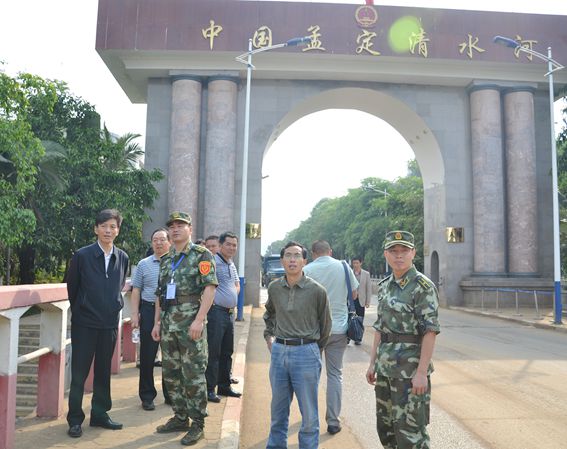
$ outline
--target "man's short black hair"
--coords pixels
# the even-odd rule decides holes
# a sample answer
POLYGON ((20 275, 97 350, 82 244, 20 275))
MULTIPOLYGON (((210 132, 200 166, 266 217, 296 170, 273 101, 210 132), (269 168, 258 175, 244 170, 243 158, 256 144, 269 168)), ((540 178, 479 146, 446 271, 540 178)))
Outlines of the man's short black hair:
POLYGON ((229 231, 222 233, 219 237, 219 242, 221 245, 225 242, 226 238, 233 238, 238 240, 238 238, 234 232, 229 231))
POLYGON ((303 259, 307 259, 307 250, 302 244, 295 241, 289 241, 281 250, 280 254, 280 258, 283 259, 285 251, 288 248, 294 246, 300 247, 302 251, 302 255, 303 259))
POLYGON ((213 235, 210 235, 205 238, 205 242, 211 240, 219 240, 219 236, 217 235, 211 234, 213 235))
POLYGON ((196 239, 194 243, 198 245, 203 245, 205 244, 205 240, 201 238, 197 239, 196 239))
POLYGON ((161 227, 156 229, 152 232, 150 240, 153 240, 154 235, 159 232, 165 232, 167 237, 167 240, 170 241, 170 237, 168 229, 165 228, 165 227, 161 227))
POLYGON ((352 262, 356 260, 357 260, 361 263, 363 262, 363 258, 360 256, 356 256, 352 258, 351 261, 352 262))
POLYGON ((123 218, 118 210, 114 209, 104 209, 98 213, 95 219, 95 225, 97 226, 106 222, 112 219, 116 220, 118 228, 120 228, 122 223, 123 218))
POLYGON ((330 245, 327 241, 323 240, 317 240, 312 243, 311 250, 313 254, 318 256, 325 255, 329 254, 331 250, 331 246, 330 245))

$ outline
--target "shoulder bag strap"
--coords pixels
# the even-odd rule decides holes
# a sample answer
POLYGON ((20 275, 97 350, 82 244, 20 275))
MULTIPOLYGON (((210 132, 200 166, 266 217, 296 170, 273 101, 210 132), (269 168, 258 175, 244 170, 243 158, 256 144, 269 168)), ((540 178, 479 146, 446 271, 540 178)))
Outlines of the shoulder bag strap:
POLYGON ((352 295, 352 289, 349 275, 346 262, 344 261, 345 260, 341 261, 345 273, 345 277, 347 286, 347 307, 349 311, 354 311, 355 309, 353 300, 352 295))

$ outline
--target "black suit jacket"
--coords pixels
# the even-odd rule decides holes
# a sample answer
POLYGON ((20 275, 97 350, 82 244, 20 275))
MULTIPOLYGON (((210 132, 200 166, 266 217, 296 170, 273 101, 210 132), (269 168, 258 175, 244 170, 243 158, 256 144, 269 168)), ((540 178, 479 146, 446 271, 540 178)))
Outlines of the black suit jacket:
POLYGON ((107 272, 105 268, 104 253, 97 241, 93 244, 79 249, 72 258, 67 277, 67 284, 68 298, 70 302, 72 315, 71 319, 73 324, 92 328, 109 329, 118 327, 119 312, 123 306, 121 291, 125 283, 129 260, 128 255, 122 250, 114 246, 107 272))

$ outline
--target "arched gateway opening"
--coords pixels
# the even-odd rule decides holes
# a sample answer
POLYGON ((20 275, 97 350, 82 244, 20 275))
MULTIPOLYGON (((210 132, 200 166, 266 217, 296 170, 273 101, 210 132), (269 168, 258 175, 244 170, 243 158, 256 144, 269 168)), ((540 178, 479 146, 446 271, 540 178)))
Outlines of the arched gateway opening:
MULTIPOLYGON (((160 196, 143 230, 146 234, 165 221, 169 211, 183 209, 194 215, 194 237, 261 223, 262 162, 265 151, 287 126, 306 114, 329 108, 357 109, 375 115, 392 125, 412 147, 424 180, 424 256, 426 274, 431 274, 431 261, 437 253, 441 302, 456 305, 473 301, 477 290, 498 287, 552 290, 552 214, 549 98, 545 64, 493 43, 494 35, 509 36, 541 53, 553 44, 554 60, 567 62, 567 47, 555 44, 567 41, 567 28, 562 16, 386 6, 218 0, 161 1, 158 9, 148 0, 99 0, 96 49, 132 101, 147 104, 146 167, 160 169, 166 178, 157 186, 160 196), (255 48, 268 47, 298 36, 310 36, 305 48, 281 48, 255 55, 251 90, 246 217, 240 215, 244 153, 243 136, 247 69, 234 59, 245 51, 250 38, 255 48), (409 16, 417 28, 400 39, 400 26, 409 16)), ((246 303, 259 304, 261 242, 257 231, 246 237, 245 246, 246 303)), ((553 74, 556 85, 567 85, 567 69, 553 74)))
MULTIPOLYGON (((358 88, 339 88, 320 93, 308 98, 289 111, 273 129, 265 149, 264 156, 271 150, 272 145, 289 127, 302 118, 320 111, 332 109, 357 110, 373 115, 387 123, 404 138, 418 162, 421 172, 425 190, 435 186, 443 186, 444 166, 438 143, 426 123, 402 101, 380 91, 358 88)), ((304 189, 309 190, 312 182, 328 183, 333 181, 326 177, 326 160, 324 156, 316 161, 316 167, 305 167, 304 189), (321 179, 317 180, 317 173, 321 173, 321 179)), ((340 156, 344 163, 342 167, 346 173, 368 163, 364 160, 354 160, 346 145, 345 152, 340 156)), ((387 148, 378 141, 368 142, 369 147, 378 149, 384 156, 384 164, 388 163, 386 156, 389 151, 396 152, 398 148, 387 148)), ((262 208, 268 201, 277 203, 285 200, 285 194, 265 198, 266 192, 262 191, 262 208)), ((372 130, 360 127, 349 132, 365 133, 373 139, 377 134, 372 130)), ((264 210, 262 218, 263 234, 267 233, 265 226, 267 220, 273 221, 275 217, 269 217, 264 210)), ((424 209, 432 216, 444 212, 425 205, 424 209)), ((302 158, 286 161, 291 166, 302 166, 302 158)), ((373 173, 368 176, 378 176, 378 166, 373 173)), ((263 248, 271 242, 262 241, 263 248)), ((435 219, 429 219, 426 223, 433 223, 435 219)), ((285 191, 283 184, 281 191, 285 191)), ((347 128, 344 132, 349 133, 347 128)))

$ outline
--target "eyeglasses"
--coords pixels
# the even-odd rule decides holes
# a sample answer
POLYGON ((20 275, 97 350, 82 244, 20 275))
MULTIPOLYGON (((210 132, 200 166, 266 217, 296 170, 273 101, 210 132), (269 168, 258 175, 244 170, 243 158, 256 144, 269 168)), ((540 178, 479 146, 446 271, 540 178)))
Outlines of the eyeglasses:
POLYGON ((287 260, 298 260, 303 259, 303 257, 302 253, 284 253, 284 254, 283 258, 287 260))

